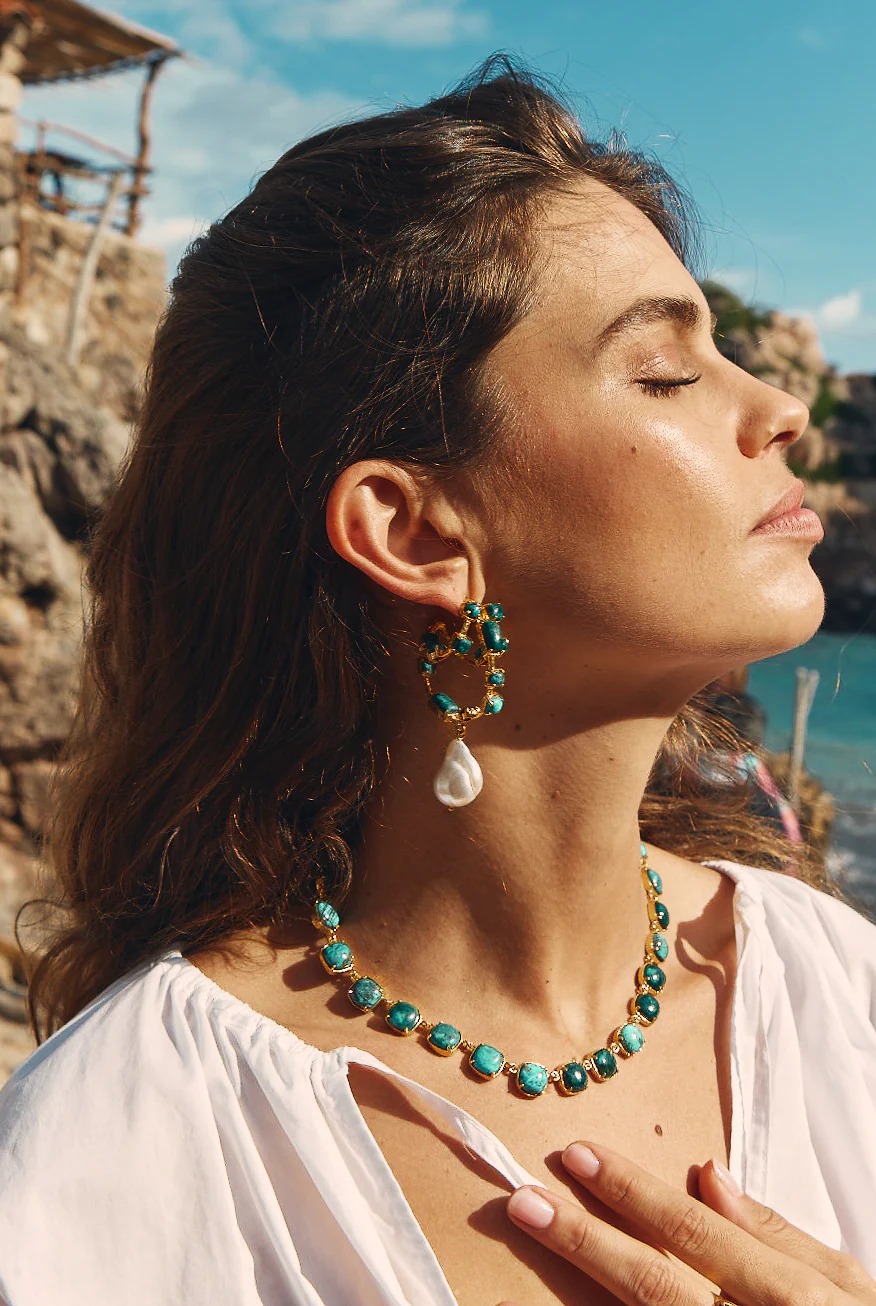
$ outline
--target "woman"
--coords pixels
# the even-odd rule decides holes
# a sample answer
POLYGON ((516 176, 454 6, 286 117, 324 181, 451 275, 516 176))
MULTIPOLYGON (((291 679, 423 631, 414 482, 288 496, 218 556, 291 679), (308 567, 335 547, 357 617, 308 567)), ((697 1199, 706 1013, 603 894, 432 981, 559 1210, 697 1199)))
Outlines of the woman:
POLYGON ((94 542, 84 700, 60 791, 53 854, 70 913, 32 975, 32 1019, 47 1039, 0 1094, 0 1287, 11 1306, 152 1303, 692 1302, 855 1301, 874 1300, 872 1214, 876 1201, 874 927, 842 902, 780 870, 806 851, 696 782, 695 750, 722 733, 696 696, 727 668, 795 647, 819 627, 824 597, 807 559, 818 533, 801 513, 779 533, 754 529, 794 484, 783 459, 809 418, 802 403, 738 369, 716 351, 703 294, 687 265, 692 241, 680 193, 657 165, 612 143, 593 144, 554 95, 501 59, 440 100, 330 129, 290 150, 184 257, 156 341, 138 435, 94 542), (648 791, 656 758, 675 767, 677 792, 648 791))

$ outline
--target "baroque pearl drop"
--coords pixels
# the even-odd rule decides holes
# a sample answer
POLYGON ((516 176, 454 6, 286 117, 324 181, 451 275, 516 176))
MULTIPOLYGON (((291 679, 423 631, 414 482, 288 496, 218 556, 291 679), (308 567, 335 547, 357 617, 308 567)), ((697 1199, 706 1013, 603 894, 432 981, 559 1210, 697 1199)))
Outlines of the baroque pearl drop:
POLYGON ((483 776, 480 766, 463 739, 454 738, 448 745, 442 765, 434 780, 434 793, 444 805, 453 808, 467 805, 479 794, 483 786, 483 776))

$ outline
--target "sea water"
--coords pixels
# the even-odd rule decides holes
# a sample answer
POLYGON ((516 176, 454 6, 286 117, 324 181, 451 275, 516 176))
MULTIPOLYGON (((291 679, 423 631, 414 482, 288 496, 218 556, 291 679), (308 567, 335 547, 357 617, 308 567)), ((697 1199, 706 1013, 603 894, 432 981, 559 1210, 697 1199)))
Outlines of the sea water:
POLYGON ((808 719, 804 759, 805 769, 819 779, 836 800, 836 813, 828 859, 828 871, 876 912, 876 634, 818 633, 808 642, 791 651, 749 666, 748 691, 761 702, 767 713, 766 747, 773 751, 786 751, 790 746, 796 685, 795 668, 802 667, 819 672, 819 680, 808 719))

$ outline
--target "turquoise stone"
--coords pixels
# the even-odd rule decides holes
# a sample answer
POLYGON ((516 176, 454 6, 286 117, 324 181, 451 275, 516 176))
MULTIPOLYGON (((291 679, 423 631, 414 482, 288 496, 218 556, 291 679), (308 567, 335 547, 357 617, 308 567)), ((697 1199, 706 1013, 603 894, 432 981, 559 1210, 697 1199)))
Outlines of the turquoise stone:
POLYGON ((450 1023, 437 1023, 427 1035, 427 1042, 432 1049, 444 1055, 448 1055, 457 1049, 462 1039, 461 1032, 450 1023))
POLYGON ((614 1075, 617 1071, 617 1062, 613 1053, 608 1048, 601 1048, 591 1054, 591 1059, 593 1063, 597 1079, 606 1079, 614 1075))
POLYGON ((656 997, 650 994, 638 994, 635 999, 634 1004, 636 1010, 645 1023, 650 1024, 659 1016, 660 1004, 656 997))
POLYGON ((337 929, 340 922, 340 918, 338 913, 334 907, 328 902, 324 900, 318 900, 315 905, 315 913, 322 925, 331 930, 337 929))
POLYGON ((452 713, 458 713, 460 709, 452 697, 445 693, 440 692, 431 696, 429 701, 432 706, 445 715, 452 713))
POLYGON ((492 693, 485 701, 484 710, 485 714, 495 714, 502 710, 503 704, 503 700, 501 696, 492 693))
POLYGON ((658 931, 652 933, 650 941, 650 948, 659 961, 665 961, 668 955, 669 950, 668 943, 664 935, 658 931))
POLYGON ((640 1050, 644 1043, 644 1036, 638 1025, 629 1023, 624 1025, 618 1030, 617 1041, 624 1050, 631 1055, 640 1050))
POLYGON ((420 1022, 420 1011, 412 1004, 402 1001, 398 1001, 391 1006, 386 1014, 386 1021, 395 1032, 406 1035, 411 1033, 420 1022))
POLYGON ((660 895, 663 891, 663 887, 662 878, 659 873, 648 867, 647 872, 647 877, 653 889, 660 895))
POLYGON ((369 977, 359 977, 350 989, 348 995, 354 1006, 363 1011, 372 1010, 383 996, 383 991, 380 985, 373 979, 369 977))
POLYGON ((421 673, 430 674, 434 671, 434 663, 427 660, 422 660, 419 665, 419 669, 421 673))
POLYGON ((465 637, 457 637, 453 643, 454 650, 460 654, 466 654, 471 650, 473 641, 465 637))
POLYGON ((648 963, 642 967, 642 978, 649 988, 659 991, 664 987, 666 981, 666 977, 665 973, 660 966, 652 963, 648 963))
POLYGON ((473 1070, 483 1078, 493 1078, 501 1071, 505 1059, 503 1053, 493 1046, 485 1044, 478 1044, 470 1054, 469 1062, 473 1070))
POLYGON ((528 1061, 521 1064, 516 1075, 517 1088, 526 1096, 533 1097, 540 1095, 544 1090, 549 1081, 547 1068, 538 1063, 528 1061))
POLYGON ((352 967, 352 952, 350 948, 345 942, 339 940, 326 944, 321 950, 321 957, 326 968, 332 972, 342 972, 352 967))
POLYGON ((464 611, 466 615, 477 619, 481 614, 481 608, 479 604, 474 602, 467 602, 464 606, 464 611))
POLYGON ((482 624, 482 630, 485 647, 490 651, 503 651, 507 646, 507 641, 502 638, 500 626, 494 621, 487 621, 482 624))
POLYGON ((642 840, 640 843, 640 855, 643 857, 647 857, 647 851, 645 843, 642 840))
POLYGON ((431 632, 425 632, 421 638, 421 646, 430 652, 434 652, 440 647, 440 637, 437 633, 431 632))
POLYGON ((494 603, 486 604, 486 612, 488 617, 498 621, 504 619, 505 613, 501 604, 494 603))
POLYGON ((487 678, 487 683, 491 685, 500 686, 504 685, 505 681, 505 674, 504 670, 497 670, 490 673, 487 678))
POLYGON ((656 901, 654 904, 655 913, 660 926, 663 929, 667 928, 670 922, 670 918, 668 910, 662 901, 656 901))
POLYGON ((569 1062, 562 1067, 560 1080, 561 1090, 566 1094, 575 1094, 587 1088, 588 1078, 585 1067, 580 1062, 569 1062))

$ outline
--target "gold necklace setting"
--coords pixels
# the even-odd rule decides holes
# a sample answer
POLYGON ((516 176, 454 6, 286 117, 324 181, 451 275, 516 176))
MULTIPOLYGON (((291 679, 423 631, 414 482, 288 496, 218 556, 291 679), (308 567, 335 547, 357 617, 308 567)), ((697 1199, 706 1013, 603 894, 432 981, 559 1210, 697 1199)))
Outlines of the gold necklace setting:
POLYGON ((376 977, 358 972, 350 944, 337 936, 341 918, 335 907, 325 899, 323 879, 319 879, 311 922, 327 939, 319 948, 319 958, 328 974, 347 983, 347 994, 352 1005, 362 1013, 383 1011, 386 1026, 398 1036, 410 1036, 419 1030, 428 1049, 444 1058, 462 1052, 471 1070, 483 1081, 495 1079, 503 1072, 523 1098, 539 1098, 551 1082, 563 1096, 575 1096, 586 1089, 589 1082, 604 1083, 616 1074, 620 1064, 642 1050, 645 1041, 643 1029, 653 1024, 660 1012, 660 997, 667 981, 663 965, 670 949, 664 932, 669 924, 669 913, 660 896, 664 890, 660 874, 648 866, 645 844, 640 842, 640 870, 646 899, 648 926, 643 960, 637 971, 635 991, 629 1001, 627 1019, 613 1030, 604 1045, 550 1069, 536 1061, 511 1062, 496 1045, 468 1040, 456 1026, 446 1021, 430 1022, 413 1002, 388 997, 385 987, 376 977))

